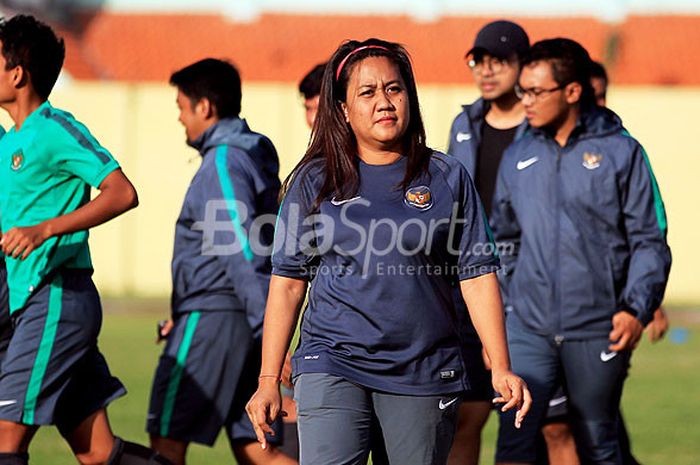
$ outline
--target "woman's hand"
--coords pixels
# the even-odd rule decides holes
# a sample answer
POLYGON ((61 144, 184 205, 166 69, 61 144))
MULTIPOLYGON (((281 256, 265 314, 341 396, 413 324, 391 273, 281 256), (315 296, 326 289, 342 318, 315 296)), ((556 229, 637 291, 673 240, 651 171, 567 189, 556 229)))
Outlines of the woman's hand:
POLYGON ((501 407, 501 411, 505 412, 515 407, 517 408, 515 416, 515 427, 520 428, 523 420, 531 407, 532 398, 525 382, 521 378, 510 371, 492 371, 492 383, 495 390, 500 395, 493 399, 493 403, 506 403, 501 407))
POLYGON ((271 377, 260 377, 258 388, 246 406, 246 411, 253 425, 257 439, 264 451, 267 447, 267 442, 265 434, 268 433, 274 436, 274 432, 270 426, 277 418, 278 415, 286 416, 281 407, 281 396, 279 386, 279 379, 271 377))
POLYGON ((258 389, 246 406, 246 411, 253 425, 258 441, 263 449, 267 449, 266 433, 274 434, 270 425, 280 416, 287 416, 281 407, 281 399, 280 386, 282 367, 306 292, 307 284, 305 280, 272 275, 269 289, 263 329, 261 374, 258 379, 258 389))

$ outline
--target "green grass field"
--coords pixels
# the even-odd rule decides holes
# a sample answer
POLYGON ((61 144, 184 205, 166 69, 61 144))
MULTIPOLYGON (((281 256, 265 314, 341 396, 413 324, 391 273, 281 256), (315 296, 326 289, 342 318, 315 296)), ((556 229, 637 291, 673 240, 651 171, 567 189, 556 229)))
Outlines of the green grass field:
MULTIPOLYGON (((700 310, 670 310, 672 327, 689 329, 689 337, 686 343, 672 343, 668 338, 653 346, 645 340, 633 358, 633 367, 625 389, 623 409, 632 440, 635 456, 645 465, 695 465, 700 463, 700 425, 695 416, 700 411, 700 310)), ((144 427, 152 376, 161 348, 155 344, 155 321, 167 315, 168 304, 164 301, 147 301, 105 300, 105 315, 100 344, 113 373, 121 379, 130 391, 128 395, 112 404, 109 412, 115 432, 124 438, 143 443, 148 442, 144 427)), ((39 431, 30 450, 31 462, 35 464, 59 465, 76 463, 69 450, 54 428, 46 427, 39 431)), ((224 437, 220 436, 214 449, 192 445, 188 457, 188 464, 235 464, 224 437)), ((484 434, 481 464, 492 464, 497 419, 492 415, 484 434)))

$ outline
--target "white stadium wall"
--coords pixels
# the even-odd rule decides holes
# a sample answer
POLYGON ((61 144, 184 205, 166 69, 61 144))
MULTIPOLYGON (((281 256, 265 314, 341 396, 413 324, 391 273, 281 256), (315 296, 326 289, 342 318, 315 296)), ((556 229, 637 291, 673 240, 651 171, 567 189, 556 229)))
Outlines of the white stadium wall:
MULTIPOLYGON (((54 93, 52 103, 71 112, 88 126, 99 141, 113 153, 138 188, 141 204, 136 210, 109 224, 95 229, 91 237, 91 247, 96 268, 96 283, 105 295, 166 297, 170 292, 170 262, 175 221, 187 186, 199 163, 197 152, 184 144, 184 131, 178 123, 174 89, 165 85, 141 84, 74 82, 62 85, 54 93)), ((700 218, 698 207, 700 200, 700 163, 694 114, 700 106, 700 88, 616 87, 610 91, 609 106, 620 114, 627 128, 646 148, 654 168, 666 206, 669 224, 669 240, 673 251, 674 261, 666 302, 673 304, 700 304, 700 282, 695 266, 700 263, 700 250, 694 242, 700 239, 700 218)), ((269 136, 277 147, 281 160, 281 175, 285 176, 304 152, 309 134, 305 124, 300 100, 294 84, 251 83, 244 86, 243 114, 252 128, 269 136)), ((475 89, 465 86, 423 86, 419 90, 429 142, 437 150, 445 150, 450 123, 462 104, 475 98, 475 89)), ((9 122, 4 112, 0 123, 7 127, 9 122)))

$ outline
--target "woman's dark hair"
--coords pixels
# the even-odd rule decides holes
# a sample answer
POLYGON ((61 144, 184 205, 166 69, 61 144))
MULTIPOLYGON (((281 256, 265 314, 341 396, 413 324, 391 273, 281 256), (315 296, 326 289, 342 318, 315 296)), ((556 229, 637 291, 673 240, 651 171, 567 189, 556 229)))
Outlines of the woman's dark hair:
POLYGON ((432 150, 426 146, 426 137, 419 106, 416 85, 408 52, 399 44, 373 38, 361 42, 353 40, 343 43, 333 54, 325 68, 322 80, 318 113, 313 126, 310 143, 305 155, 283 184, 282 195, 286 193, 292 179, 307 165, 317 159, 323 160, 323 184, 311 210, 316 210, 322 201, 332 195, 342 199, 349 198, 356 195, 359 188, 359 180, 357 144, 353 131, 345 119, 341 104, 345 99, 349 79, 356 64, 369 57, 385 57, 395 64, 406 86, 409 109, 409 120, 402 142, 403 155, 407 158, 406 172, 400 187, 407 188, 410 182, 422 173, 427 171, 432 150))
POLYGON ((574 40, 563 38, 554 38, 540 41, 534 44, 523 61, 523 67, 536 62, 544 61, 550 64, 553 78, 558 85, 563 86, 573 82, 579 83, 583 89, 579 104, 583 107, 590 107, 595 105, 595 98, 594 91, 590 82, 592 61, 586 49, 574 40))

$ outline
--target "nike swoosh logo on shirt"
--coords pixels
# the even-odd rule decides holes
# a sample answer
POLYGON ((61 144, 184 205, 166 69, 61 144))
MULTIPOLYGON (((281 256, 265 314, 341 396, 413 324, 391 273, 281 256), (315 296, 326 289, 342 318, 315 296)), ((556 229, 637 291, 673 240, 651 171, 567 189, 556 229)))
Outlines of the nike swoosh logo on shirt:
POLYGON ((519 170, 522 170, 532 165, 538 161, 540 157, 536 156, 526 160, 522 160, 517 162, 516 168, 519 170))
POLYGON ((600 356, 601 361, 606 362, 607 362, 615 357, 619 353, 615 352, 605 353, 605 351, 601 351, 600 356))
POLYGON ((0 407, 2 407, 15 404, 17 403, 17 400, 3 400, 1 401, 0 402, 0 407))
POLYGON ((458 399, 458 397, 455 397, 455 398, 447 402, 443 402, 442 398, 439 402, 439 409, 442 410, 446 409, 446 408, 455 403, 458 399))
POLYGON ((332 205, 337 206, 339 206, 356 200, 361 199, 361 196, 357 196, 352 198, 343 200, 336 200, 335 196, 330 201, 332 205))
POLYGON ((473 136, 469 133, 459 132, 456 135, 456 140, 458 143, 470 140, 472 137, 473 136))

